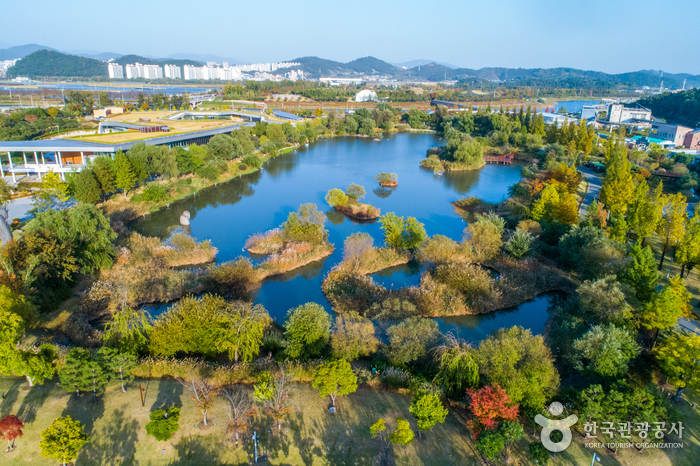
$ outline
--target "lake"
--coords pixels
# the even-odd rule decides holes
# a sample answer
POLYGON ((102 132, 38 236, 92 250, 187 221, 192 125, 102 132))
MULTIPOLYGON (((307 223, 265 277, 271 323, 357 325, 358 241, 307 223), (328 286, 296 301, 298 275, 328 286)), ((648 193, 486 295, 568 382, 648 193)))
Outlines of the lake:
MULTIPOLYGON (((354 137, 323 139, 292 152, 267 161, 262 170, 202 191, 132 224, 132 229, 146 235, 164 238, 179 227, 179 217, 185 209, 191 213, 191 235, 198 240, 210 239, 219 252, 216 259, 221 263, 248 253, 241 248, 250 235, 277 227, 303 203, 315 202, 328 217, 329 240, 335 245, 336 251, 326 259, 266 280, 254 296, 254 301, 263 305, 274 319, 282 324, 288 309, 309 302, 317 302, 331 312, 330 305, 321 291, 321 283, 331 268, 342 260, 342 246, 345 238, 355 232, 367 232, 373 237, 375 245, 382 245, 383 236, 377 222, 356 222, 331 209, 323 198, 331 188, 346 188, 351 182, 364 186, 367 194, 363 201, 381 209, 382 213, 393 212, 401 216, 413 216, 424 224, 429 235, 441 234, 460 241, 466 224, 449 203, 465 196, 475 196, 491 202, 500 202, 506 197, 508 187, 520 179, 520 165, 488 165, 477 171, 446 172, 442 177, 419 167, 419 161, 425 157, 427 148, 445 144, 433 134, 395 134, 380 141, 354 137), (382 189, 372 178, 380 172, 397 172, 399 185, 392 189, 382 189)), ((413 263, 372 274, 374 280, 388 288, 418 285, 421 270, 413 263)), ((150 308, 155 315, 163 311, 166 305, 157 305, 150 308)))

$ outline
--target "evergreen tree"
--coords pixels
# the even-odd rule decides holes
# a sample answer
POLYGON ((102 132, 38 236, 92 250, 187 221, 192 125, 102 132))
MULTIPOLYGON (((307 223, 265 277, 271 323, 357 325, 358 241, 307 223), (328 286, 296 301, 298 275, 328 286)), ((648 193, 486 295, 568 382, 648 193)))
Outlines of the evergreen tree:
POLYGON ((157 441, 165 441, 170 440, 172 436, 179 428, 179 422, 180 408, 176 407, 172 407, 167 410, 158 409, 150 413, 150 422, 145 426, 147 435, 152 435, 157 441))
POLYGON ((134 187, 137 179, 131 164, 127 157, 121 152, 117 152, 115 159, 115 169, 116 173, 115 180, 115 186, 123 191, 126 199, 128 191, 134 187))
POLYGON ((91 165, 92 170, 99 185, 102 195, 106 197, 115 192, 115 162, 110 156, 101 156, 94 159, 91 165))
POLYGON ((74 187, 74 196, 78 201, 90 204, 96 204, 101 198, 101 191, 97 180, 92 170, 85 168, 75 176, 74 187))
POLYGON ((122 391, 126 394, 125 384, 134 380, 133 370, 137 365, 136 355, 128 352, 121 352, 115 348, 102 347, 98 352, 99 358, 110 377, 116 377, 121 385, 122 391))
POLYGON ((627 207, 631 202, 634 190, 634 185, 630 169, 630 165, 627 155, 627 151, 624 145, 618 143, 608 147, 606 173, 605 180, 600 191, 600 196, 601 200, 607 207, 613 217, 618 217, 626 213, 627 207))
POLYGON ((649 303, 656 293, 655 289, 658 283, 659 278, 653 253, 649 246, 642 247, 638 244, 632 246, 629 256, 630 262, 622 274, 620 280, 632 287, 638 300, 643 303, 649 303))
POLYGON ((74 348, 69 351, 63 366, 59 371, 59 377, 62 387, 68 391, 75 391, 79 397, 81 391, 86 391, 91 390, 92 386, 91 374, 88 369, 91 357, 89 350, 82 348, 74 348))

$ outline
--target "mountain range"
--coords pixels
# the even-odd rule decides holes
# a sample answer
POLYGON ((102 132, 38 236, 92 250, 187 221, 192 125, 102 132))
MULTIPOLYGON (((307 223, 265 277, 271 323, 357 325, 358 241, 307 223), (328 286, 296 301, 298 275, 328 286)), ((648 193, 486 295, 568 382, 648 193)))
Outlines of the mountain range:
MULTIPOLYGON (((620 86, 631 87, 660 87, 663 81, 663 86, 672 89, 681 88, 685 82, 686 88, 700 87, 700 76, 685 73, 671 74, 656 70, 645 70, 616 74, 570 68, 512 68, 490 67, 478 69, 458 68, 450 64, 416 60, 396 64, 392 64, 371 56, 360 58, 346 63, 310 56, 289 60, 299 63, 306 76, 311 78, 328 77, 345 77, 384 76, 391 79, 440 82, 446 80, 485 81, 503 83, 507 86, 516 86, 604 88, 608 89, 620 86)), ((220 64, 225 61, 231 64, 239 64, 238 60, 207 54, 174 54, 166 58, 158 58, 135 55, 122 55, 115 53, 77 50, 72 54, 66 54, 41 45, 29 44, 0 50, 0 60, 20 58, 16 66, 8 71, 8 75, 51 76, 106 76, 105 60, 112 59, 123 65, 127 63, 193 65, 200 65, 207 61, 214 61, 220 64)))

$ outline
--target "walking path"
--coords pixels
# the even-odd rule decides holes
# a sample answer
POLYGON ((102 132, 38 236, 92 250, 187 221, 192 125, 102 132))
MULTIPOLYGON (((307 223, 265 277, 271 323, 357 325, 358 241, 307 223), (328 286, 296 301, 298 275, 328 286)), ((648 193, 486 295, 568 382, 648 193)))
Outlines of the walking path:
POLYGON ((588 190, 586 196, 583 201, 580 207, 579 213, 582 218, 584 216, 586 209, 599 195, 600 190, 602 185, 602 181, 600 177, 596 173, 585 167, 579 167, 579 171, 588 179, 588 190))

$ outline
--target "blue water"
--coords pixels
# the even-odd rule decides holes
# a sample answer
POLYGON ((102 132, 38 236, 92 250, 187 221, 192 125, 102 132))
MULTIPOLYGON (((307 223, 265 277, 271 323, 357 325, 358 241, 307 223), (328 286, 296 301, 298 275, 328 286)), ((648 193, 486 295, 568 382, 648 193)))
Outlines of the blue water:
MULTIPOLYGON (((326 259, 266 280, 254 296, 254 301, 263 305, 277 322, 282 322, 289 309, 308 302, 317 302, 331 312, 330 305, 321 291, 321 283, 331 268, 342 260, 342 246, 345 238, 353 232, 369 232, 377 246, 382 244, 383 236, 378 223, 354 221, 331 209, 323 199, 330 188, 345 188, 353 182, 364 186, 367 194, 363 201, 380 208, 382 213, 393 212, 402 216, 413 216, 424 223, 429 235, 441 234, 460 241, 466 224, 449 203, 465 196, 476 196, 490 202, 499 202, 505 198, 508 187, 520 179, 520 166, 488 165, 477 171, 448 172, 441 176, 420 168, 419 161, 425 157, 427 149, 445 143, 431 134, 399 134, 388 137, 380 142, 365 138, 338 138, 322 140, 266 162, 262 170, 203 191, 134 223, 131 228, 143 234, 164 238, 179 226, 179 217, 185 209, 191 213, 191 235, 198 240, 209 239, 218 250, 217 261, 222 262, 249 255, 241 248, 250 235, 277 227, 302 203, 314 202, 329 217, 325 226, 336 251, 326 259), (381 172, 397 172, 399 185, 392 189, 381 189, 372 177, 381 172)), ((375 273, 371 276, 378 283, 390 289, 419 285, 421 271, 417 264, 407 264, 375 273)), ((544 325, 546 310, 546 305, 537 316, 543 319, 526 327, 533 328, 544 325)), ((153 315, 162 312, 169 305, 156 305, 151 308, 153 315)), ((471 317, 483 320, 489 316, 471 317)))

